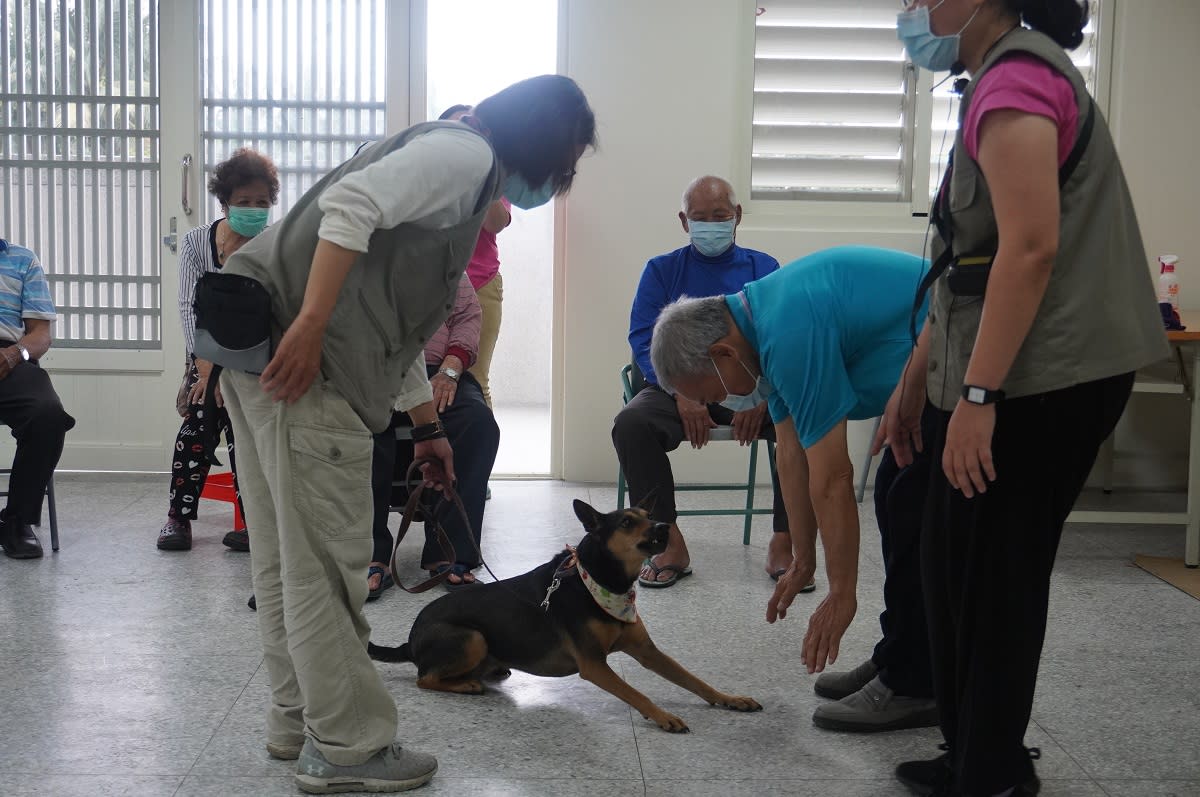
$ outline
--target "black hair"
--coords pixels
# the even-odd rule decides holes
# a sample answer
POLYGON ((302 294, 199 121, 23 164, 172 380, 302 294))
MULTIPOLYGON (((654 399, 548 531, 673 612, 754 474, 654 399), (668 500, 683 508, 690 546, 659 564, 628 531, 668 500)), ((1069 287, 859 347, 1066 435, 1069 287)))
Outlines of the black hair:
POLYGON ((1018 16, 1025 25, 1048 36, 1065 49, 1072 50, 1078 47, 1083 41, 1083 30, 1087 25, 1089 17, 1089 0, 1001 0, 1003 6, 1011 13, 1018 16))
POLYGON ((551 180, 555 194, 565 194, 571 186, 579 149, 596 146, 595 117, 583 92, 571 78, 558 75, 543 75, 521 81, 480 102, 473 112, 487 132, 499 158, 509 170, 520 174, 532 186, 540 186, 551 180))
POLYGON ((250 148, 239 148, 227 159, 216 166, 208 183, 209 193, 217 199, 222 206, 227 206, 233 194, 237 189, 254 182, 265 182, 269 189, 270 201, 273 206, 278 198, 280 184, 276 167, 269 157, 250 148))
POLYGON ((471 106, 464 104, 455 104, 448 108, 439 115, 438 120, 442 121, 449 120, 454 114, 468 112, 471 110, 471 106))

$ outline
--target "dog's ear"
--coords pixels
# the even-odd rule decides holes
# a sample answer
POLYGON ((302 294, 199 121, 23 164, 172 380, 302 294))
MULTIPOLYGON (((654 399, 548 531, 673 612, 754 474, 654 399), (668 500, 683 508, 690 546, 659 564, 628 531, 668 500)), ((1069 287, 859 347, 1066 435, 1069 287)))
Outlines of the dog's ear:
POLYGON ((657 499, 658 488, 656 486, 649 491, 637 504, 637 508, 644 510, 648 514, 652 515, 657 499))
POLYGON ((585 502, 575 498, 573 505, 574 511, 584 527, 589 532, 597 532, 601 529, 603 517, 597 510, 585 502))

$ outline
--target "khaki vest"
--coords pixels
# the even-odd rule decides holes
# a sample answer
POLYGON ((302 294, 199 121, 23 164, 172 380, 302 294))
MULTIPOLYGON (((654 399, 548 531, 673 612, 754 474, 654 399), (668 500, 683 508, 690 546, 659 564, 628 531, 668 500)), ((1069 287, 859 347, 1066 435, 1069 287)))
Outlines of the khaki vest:
MULTIPOLYGON (((500 163, 494 158, 491 173, 481 188, 471 218, 453 227, 433 230, 406 223, 372 233, 368 251, 357 258, 340 292, 324 338, 321 371, 360 416, 369 430, 377 433, 387 427, 404 375, 453 308, 459 281, 474 250, 487 207, 500 194, 500 163)), ((439 127, 467 128, 457 122, 422 123, 365 149, 331 171, 299 200, 284 218, 244 245, 232 256, 223 271, 255 278, 271 293, 276 342, 300 311, 323 216, 317 202, 324 190, 348 174, 363 169, 401 147, 420 134, 439 127)))
MULTIPOLYGON (((963 121, 980 78, 1004 55, 1020 50, 1039 57, 1071 81, 1080 111, 1078 128, 1082 131, 1087 112, 1096 114, 1092 135, 1076 169, 1061 191, 1060 242, 1049 284, 1031 328, 1001 388, 1012 398, 1039 394, 1135 370, 1167 356, 1169 352, 1133 204, 1107 124, 1088 94, 1082 77, 1062 48, 1043 34, 1019 27, 999 40, 963 93, 947 202, 955 256, 995 255, 999 238, 987 183, 977 163, 968 156, 963 140, 963 121)), ((984 297, 955 297, 948 289, 945 274, 935 282, 928 320, 931 330, 927 386, 929 399, 942 410, 952 410, 960 396, 983 309, 984 297)), ((935 261, 946 246, 935 233, 932 252, 935 261)))

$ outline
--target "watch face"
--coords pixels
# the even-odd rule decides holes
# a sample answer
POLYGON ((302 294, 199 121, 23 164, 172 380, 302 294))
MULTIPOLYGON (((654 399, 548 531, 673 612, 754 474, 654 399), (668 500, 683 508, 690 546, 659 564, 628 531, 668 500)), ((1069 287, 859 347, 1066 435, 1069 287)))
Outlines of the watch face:
POLYGON ((971 387, 968 389, 967 400, 970 402, 978 404, 983 404, 986 400, 986 392, 983 388, 977 387, 971 387))

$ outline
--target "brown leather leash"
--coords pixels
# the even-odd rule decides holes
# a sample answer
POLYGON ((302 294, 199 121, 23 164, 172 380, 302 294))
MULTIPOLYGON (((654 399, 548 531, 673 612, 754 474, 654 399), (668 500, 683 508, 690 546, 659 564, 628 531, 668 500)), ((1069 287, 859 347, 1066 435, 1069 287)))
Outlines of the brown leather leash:
MULTIPOLYGON (((409 490, 409 497, 403 512, 401 524, 397 532, 389 565, 393 581, 398 587, 411 594, 417 594, 428 590, 447 579, 457 561, 456 551, 437 516, 438 505, 428 506, 423 509, 427 521, 435 524, 439 546, 451 566, 411 588, 404 585, 398 577, 396 560, 399 547, 413 522, 425 491, 433 489, 425 486, 425 478, 419 469, 426 464, 440 466, 440 462, 431 458, 415 459, 406 471, 405 482, 409 490)), ((452 485, 443 485, 443 490, 435 491, 439 496, 441 501, 451 505, 459 514, 468 533, 472 531, 470 520, 461 499, 452 485)), ((469 535, 480 562, 495 581, 499 581, 485 561, 473 534, 469 535)))

